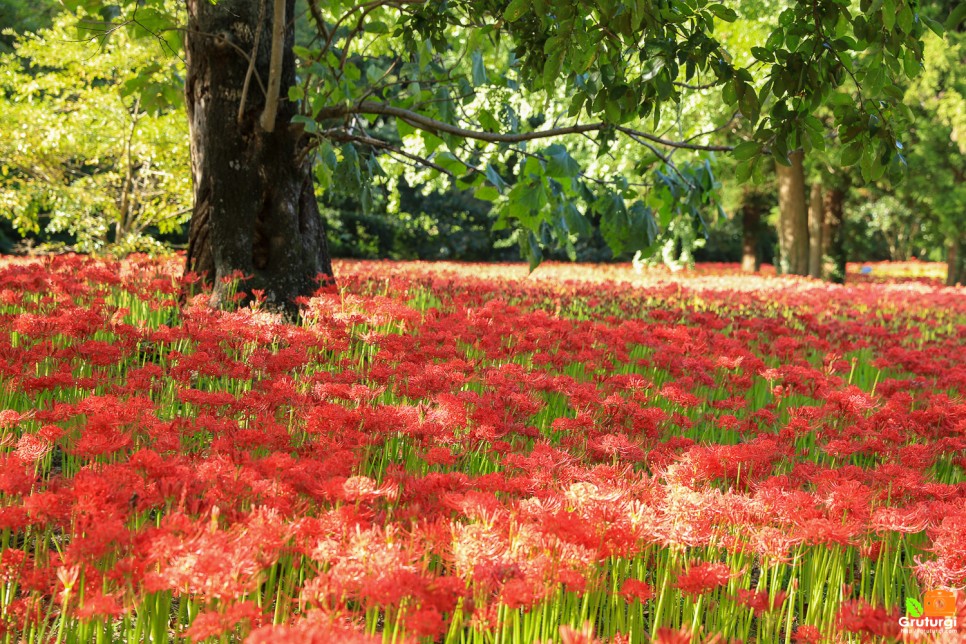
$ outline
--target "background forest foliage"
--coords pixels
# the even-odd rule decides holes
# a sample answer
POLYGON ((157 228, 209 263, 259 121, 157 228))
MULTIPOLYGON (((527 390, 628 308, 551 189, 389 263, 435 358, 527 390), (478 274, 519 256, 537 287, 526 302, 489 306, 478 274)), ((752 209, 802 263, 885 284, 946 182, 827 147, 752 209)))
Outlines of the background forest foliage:
MULTIPOLYGON (((66 11, 58 3, 0 0, 0 24, 7 26, 0 40, 0 151, 0 242, 3 250, 37 246, 119 254, 184 245, 190 210, 191 186, 187 127, 182 96, 185 66, 177 56, 166 55, 154 34, 118 31, 103 39, 77 29, 79 15, 66 11)), ((852 260, 946 259, 950 240, 960 236, 966 207, 966 65, 963 33, 954 29, 943 38, 928 34, 922 73, 902 90, 915 120, 904 141, 908 175, 903 182, 863 181, 856 167, 843 169, 837 160, 849 150, 815 154, 806 160, 808 180, 845 186, 845 251, 852 260)), ((512 260, 521 257, 510 231, 493 230, 497 216, 491 204, 451 185, 418 182, 418 175, 410 184, 404 176, 393 194, 377 188, 366 194, 329 192, 319 198, 334 256, 409 259, 512 260)), ((718 177, 721 211, 710 207, 694 246, 696 260, 740 261, 743 237, 742 206, 750 191, 733 181, 736 161, 731 155, 692 155, 718 177)), ((756 232, 759 261, 772 262, 777 251, 777 203, 773 174, 750 178, 767 211, 756 232)), ((615 259, 596 218, 589 234, 581 235, 571 249, 554 251, 551 257, 598 261, 615 259)), ((699 113, 720 127, 722 142, 734 144, 733 128, 712 94, 705 101, 682 106, 682 118, 699 113)), ((737 56, 750 55, 759 25, 737 21, 731 40, 737 56)), ((643 152, 616 150, 630 175, 643 152)), ((678 260, 679 241, 664 257, 678 260)), ((589 148, 580 164, 592 163, 594 154, 589 148)), ((298 34, 308 44, 309 31, 298 34)))

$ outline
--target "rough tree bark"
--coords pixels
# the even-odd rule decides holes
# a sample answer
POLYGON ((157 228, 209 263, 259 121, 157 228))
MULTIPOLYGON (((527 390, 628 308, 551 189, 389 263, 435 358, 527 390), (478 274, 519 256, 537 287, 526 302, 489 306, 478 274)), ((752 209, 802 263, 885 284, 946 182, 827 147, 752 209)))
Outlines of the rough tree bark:
POLYGON ((824 210, 822 184, 816 181, 811 187, 808 218, 809 230, 809 251, 808 272, 811 277, 821 279, 823 275, 823 258, 824 250, 823 246, 824 210))
MULTIPOLYGON (((249 278, 242 285, 243 292, 262 290, 269 305, 292 310, 294 298, 312 293, 317 287, 319 275, 332 277, 331 263, 314 191, 307 142, 300 129, 289 124, 297 106, 287 100, 288 88, 295 82, 294 27, 290 20, 284 32, 279 104, 272 132, 259 125, 269 83, 272 40, 272 12, 261 4, 271 0, 188 0, 186 101, 191 135, 191 161, 194 184, 194 209, 190 223, 186 270, 195 272, 214 285, 212 305, 223 305, 227 293, 225 279, 238 272, 249 278), (243 92, 247 75, 254 77, 247 92, 243 92)), ((293 16, 295 0, 286 0, 286 15, 293 16)))
POLYGON ((825 269, 830 281, 843 284, 845 280, 847 255, 845 248, 846 231, 844 215, 844 207, 845 189, 834 187, 825 191, 824 198, 824 211, 827 224, 827 236, 828 240, 826 252, 832 263, 825 269))
POLYGON ((748 273, 757 273, 760 269, 761 259, 759 249, 759 237, 761 225, 762 213, 765 207, 762 194, 747 186, 743 192, 741 209, 743 234, 742 247, 742 271, 748 273))
POLYGON ((805 191, 805 183, 803 162, 804 154, 801 149, 789 154, 790 167, 776 162, 776 169, 778 177, 780 218, 779 241, 781 254, 780 265, 782 274, 808 275, 809 242, 808 212, 805 191))
POLYGON ((947 277, 946 284, 949 286, 954 286, 966 283, 966 243, 966 235, 961 234, 952 238, 948 251, 947 260, 947 277))

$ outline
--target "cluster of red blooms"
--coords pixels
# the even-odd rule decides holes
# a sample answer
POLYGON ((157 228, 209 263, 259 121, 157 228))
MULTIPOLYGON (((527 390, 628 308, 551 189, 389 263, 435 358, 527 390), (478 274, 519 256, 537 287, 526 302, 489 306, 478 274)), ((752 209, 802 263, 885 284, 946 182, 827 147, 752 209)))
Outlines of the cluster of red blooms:
MULTIPOLYGON (((756 626, 779 612, 801 642, 845 632, 870 637, 895 636, 902 594, 966 585, 966 299, 962 291, 918 283, 834 287, 805 280, 703 276, 695 278, 551 265, 525 280, 516 267, 366 263, 338 263, 339 291, 321 292, 307 302, 304 324, 290 325, 254 308, 222 313, 196 303, 178 311, 177 266, 143 258, 115 264, 72 256, 0 266, 0 635, 24 633, 43 620, 122 621, 167 597, 165 627, 184 624, 178 635, 198 640, 230 632, 253 641, 375 641, 365 630, 373 613, 399 616, 401 634, 440 640, 461 629, 502 629, 509 611, 528 611, 571 595, 603 597, 594 606, 642 607, 653 641, 692 641, 694 623, 710 634, 734 635, 686 611, 730 608, 756 626)), ((570 642, 627 641, 628 634, 584 625, 585 615, 554 626, 554 637, 570 642)))

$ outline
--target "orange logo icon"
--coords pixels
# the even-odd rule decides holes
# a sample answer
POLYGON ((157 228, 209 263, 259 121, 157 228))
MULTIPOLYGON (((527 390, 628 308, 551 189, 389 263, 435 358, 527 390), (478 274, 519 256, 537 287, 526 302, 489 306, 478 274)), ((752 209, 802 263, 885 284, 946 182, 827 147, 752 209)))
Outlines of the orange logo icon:
POLYGON ((931 590, 925 592, 923 598, 923 613, 924 617, 944 618, 956 616, 956 595, 955 591, 947 590, 931 590))

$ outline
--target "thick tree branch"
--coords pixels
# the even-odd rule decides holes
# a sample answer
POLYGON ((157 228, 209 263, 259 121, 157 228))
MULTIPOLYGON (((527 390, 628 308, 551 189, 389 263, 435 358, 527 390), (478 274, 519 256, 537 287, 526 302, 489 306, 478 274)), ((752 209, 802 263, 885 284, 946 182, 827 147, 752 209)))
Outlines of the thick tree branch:
POLYGON ((373 101, 365 101, 347 106, 335 106, 324 109, 318 114, 317 119, 322 120, 342 117, 354 114, 382 115, 395 117, 415 127, 435 134, 444 133, 464 138, 493 143, 518 143, 566 135, 613 129, 629 136, 634 136, 662 146, 702 151, 732 151, 732 146, 703 145, 671 140, 622 126, 615 126, 602 122, 583 124, 519 133, 502 133, 471 130, 426 116, 413 111, 373 101))
POLYGON ((391 153, 399 155, 416 163, 438 171, 443 174, 455 178, 454 174, 445 168, 424 157, 410 153, 385 141, 367 136, 347 133, 334 136, 333 139, 341 142, 356 142, 391 153))
POLYGON ((308 3, 309 10, 317 26, 317 30, 321 36, 327 43, 331 41, 330 33, 323 16, 317 0, 308 0, 307 5, 308 3))
POLYGON ((257 58, 260 39, 264 24, 265 11, 267 0, 260 0, 259 11, 258 24, 255 31, 253 45, 248 67, 243 85, 236 121, 241 124, 243 120, 245 107, 251 79, 255 69, 255 62, 257 58))
POLYGON ((285 40, 285 26, 286 0, 274 0, 272 38, 271 54, 269 70, 268 89, 265 106, 260 118, 260 127, 267 132, 274 131, 280 91, 281 86, 282 68, 285 40))

